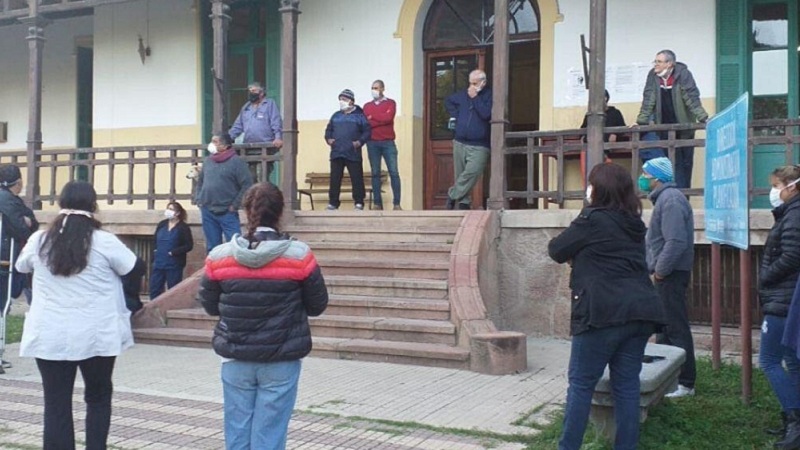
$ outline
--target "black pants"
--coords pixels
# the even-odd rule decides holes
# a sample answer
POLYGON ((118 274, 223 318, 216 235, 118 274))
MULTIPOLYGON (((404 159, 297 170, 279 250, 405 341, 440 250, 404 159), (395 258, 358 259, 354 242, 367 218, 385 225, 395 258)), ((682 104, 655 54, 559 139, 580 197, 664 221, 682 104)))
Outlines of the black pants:
POLYGON ((656 284, 658 293, 664 305, 667 325, 663 333, 657 335, 657 343, 679 347, 684 349, 686 353, 686 359, 679 376, 679 383, 689 388, 693 388, 696 380, 696 370, 693 338, 688 319, 688 312, 686 302, 686 295, 691 273, 687 271, 675 271, 656 284))
POLYGON ((353 191, 353 199, 356 204, 364 205, 365 191, 362 161, 352 161, 342 158, 337 158, 330 161, 330 167, 331 177, 329 191, 329 204, 338 208, 340 205, 340 194, 342 181, 344 173, 344 168, 346 167, 351 180, 353 191))
POLYGON ((75 438, 73 422, 72 397, 76 375, 76 369, 80 368, 85 387, 84 400, 86 404, 86 420, 85 429, 87 450, 106 450, 110 425, 112 390, 112 374, 116 357, 95 357, 80 361, 56 361, 35 359, 42 378, 44 393, 44 450, 75 450, 75 438))

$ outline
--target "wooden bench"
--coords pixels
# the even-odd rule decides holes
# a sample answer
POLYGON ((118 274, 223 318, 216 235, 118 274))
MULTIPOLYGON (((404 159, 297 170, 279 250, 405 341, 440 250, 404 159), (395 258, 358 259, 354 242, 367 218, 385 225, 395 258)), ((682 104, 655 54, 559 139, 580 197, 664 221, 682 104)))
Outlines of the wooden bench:
MULTIPOLYGON (((682 348, 658 344, 648 343, 645 350, 645 356, 654 356, 661 359, 650 362, 643 362, 640 374, 640 423, 644 422, 648 415, 648 410, 659 403, 667 393, 674 391, 677 387, 679 374, 686 357, 685 352, 682 348)), ((614 415, 614 403, 608 366, 596 387, 592 400, 590 419, 601 434, 605 435, 613 443, 616 431, 614 415)))
MULTIPOLYGON (((305 189, 298 189, 298 201, 301 201, 303 195, 307 196, 310 202, 311 208, 314 211, 314 200, 313 196, 316 194, 328 194, 330 185, 331 173, 311 172, 306 174, 305 178, 305 182, 309 187, 305 189)), ((369 207, 371 210, 373 201, 372 178, 371 173, 365 171, 364 176, 365 193, 369 203, 369 207)), ((353 188, 349 173, 344 173, 341 185, 340 193, 353 193, 353 188)), ((382 186, 388 177, 388 172, 382 170, 380 174, 381 184, 382 186)))

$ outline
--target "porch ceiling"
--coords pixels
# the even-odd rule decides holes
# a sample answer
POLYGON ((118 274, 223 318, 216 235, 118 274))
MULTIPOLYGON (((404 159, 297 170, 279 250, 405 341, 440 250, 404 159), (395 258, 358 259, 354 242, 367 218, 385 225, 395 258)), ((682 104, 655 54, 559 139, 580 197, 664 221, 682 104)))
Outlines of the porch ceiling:
MULTIPOLYGON (((55 19, 82 15, 91 14, 94 7, 104 5, 128 2, 134 0, 43 0, 38 8, 39 14, 44 15, 51 19, 55 19)), ((5 26, 17 23, 17 20, 30 15, 30 11, 27 0, 0 0, 0 26, 5 26)))

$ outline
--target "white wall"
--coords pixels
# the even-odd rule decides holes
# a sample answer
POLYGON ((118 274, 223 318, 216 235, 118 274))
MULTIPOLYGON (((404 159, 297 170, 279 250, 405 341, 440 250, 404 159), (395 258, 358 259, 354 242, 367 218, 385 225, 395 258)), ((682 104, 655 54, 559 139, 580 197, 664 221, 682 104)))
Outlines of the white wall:
POLYGON ((304 0, 301 5, 302 13, 299 17, 298 28, 298 120, 327 120, 338 107, 338 95, 345 87, 354 90, 357 104, 362 105, 371 99, 370 92, 371 83, 376 79, 382 79, 386 85, 386 95, 396 100, 400 111, 401 59, 400 41, 393 37, 403 0, 304 0))
POLYGON ((200 121, 199 97, 200 43, 195 10, 191 0, 149 1, 139 1, 95 8, 94 129, 110 129, 194 125, 200 121), (138 54, 138 35, 142 36, 147 43, 149 17, 149 42, 152 52, 143 65, 138 54))
MULTIPOLYGON (((43 109, 42 122, 43 142, 44 148, 53 147, 74 146, 76 142, 77 122, 77 108, 76 103, 77 87, 76 76, 75 36, 92 35, 92 17, 61 19, 46 27, 44 31, 45 38, 43 62, 43 109)), ((8 143, 0 143, 0 149, 22 149, 26 147, 28 127, 28 69, 29 59, 28 54, 27 27, 21 24, 0 27, 0 122, 8 122, 8 143)))
MULTIPOLYGON (((678 62, 686 63, 694 76, 703 98, 715 97, 716 69, 716 30, 715 3, 710 0, 674 0, 667 2, 652 0, 609 0, 607 15, 607 67, 622 66, 638 63, 650 65, 659 49, 671 49, 676 53, 678 62)), ((568 73, 570 69, 582 69, 580 46, 580 34, 585 34, 589 46, 589 2, 585 0, 558 0, 565 21, 555 24, 554 107, 585 106, 586 102, 569 95, 568 73)), ((641 102, 641 90, 632 89, 625 92, 611 93, 612 103, 641 102)))

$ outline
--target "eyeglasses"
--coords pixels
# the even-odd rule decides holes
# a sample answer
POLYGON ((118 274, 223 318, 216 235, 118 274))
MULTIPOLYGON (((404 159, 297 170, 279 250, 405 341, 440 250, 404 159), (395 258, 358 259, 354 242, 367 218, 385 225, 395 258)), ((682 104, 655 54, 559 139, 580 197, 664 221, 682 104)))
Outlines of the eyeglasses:
POLYGON ((655 65, 667 64, 670 61, 660 60, 654 60, 652 63, 655 65))

